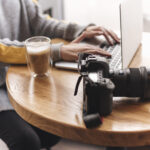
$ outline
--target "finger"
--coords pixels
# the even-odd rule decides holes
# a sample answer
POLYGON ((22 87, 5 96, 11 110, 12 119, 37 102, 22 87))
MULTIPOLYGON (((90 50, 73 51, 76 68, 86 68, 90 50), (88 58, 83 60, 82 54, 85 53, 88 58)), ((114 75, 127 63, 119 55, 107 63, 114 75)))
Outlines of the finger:
POLYGON ((113 45, 113 41, 109 38, 109 35, 104 29, 103 34, 104 36, 110 45, 113 45))
POLYGON ((101 49, 98 49, 98 53, 100 54, 104 54, 103 55, 108 57, 111 58, 111 54, 108 52, 101 49))
POLYGON ((111 55, 111 54, 105 51, 101 50, 102 49, 96 50, 97 49, 94 50, 90 49, 92 50, 87 50, 83 52, 94 54, 96 54, 109 57, 110 59, 111 55))
POLYGON ((87 51, 86 53, 99 55, 104 56, 110 58, 111 58, 111 55, 108 55, 102 52, 95 50, 93 51, 87 51))
POLYGON ((97 31, 86 31, 81 34, 81 35, 71 42, 72 43, 78 43, 85 39, 86 38, 91 38, 95 36, 103 35, 103 32, 97 31))
POLYGON ((112 38, 113 39, 118 43, 120 43, 120 39, 113 31, 109 30, 107 30, 107 32, 112 38))

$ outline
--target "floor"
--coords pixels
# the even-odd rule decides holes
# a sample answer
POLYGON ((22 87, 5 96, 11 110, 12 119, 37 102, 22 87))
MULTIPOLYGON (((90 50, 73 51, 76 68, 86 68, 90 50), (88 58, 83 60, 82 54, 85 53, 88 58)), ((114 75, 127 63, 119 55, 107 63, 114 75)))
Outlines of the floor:
MULTIPOLYGON (((89 145, 81 143, 68 140, 67 140, 64 139, 60 141, 57 145, 52 148, 52 150, 106 150, 102 147, 95 146, 93 145, 89 145)), ((5 143, 1 140, 0 141, 0 150, 8 150, 8 149, 5 143)))
MULTIPOLYGON (((62 140, 55 146, 50 150, 106 150, 104 149, 106 148, 97 146, 86 144, 81 143, 69 140, 64 139, 62 140)), ((127 150, 150 150, 150 147, 139 147, 137 148, 127 148, 127 150)), ((0 141, 0 150, 8 150, 8 149, 5 143, 1 140, 0 141)), ((43 148, 42 150, 44 150, 43 148)))
POLYGON ((66 140, 64 139, 60 141, 56 146, 51 149, 54 150, 105 150, 105 148, 97 146, 85 144, 69 140, 66 140))
POLYGON ((0 139, 0 150, 8 150, 8 149, 5 143, 0 139))

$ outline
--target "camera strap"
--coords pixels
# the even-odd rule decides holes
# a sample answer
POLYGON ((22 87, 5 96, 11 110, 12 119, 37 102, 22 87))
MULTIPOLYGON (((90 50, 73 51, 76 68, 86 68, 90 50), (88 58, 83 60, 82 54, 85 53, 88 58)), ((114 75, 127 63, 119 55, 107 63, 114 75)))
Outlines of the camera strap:
POLYGON ((74 93, 74 96, 77 95, 78 90, 79 86, 80 83, 83 77, 83 75, 80 75, 77 81, 74 93))

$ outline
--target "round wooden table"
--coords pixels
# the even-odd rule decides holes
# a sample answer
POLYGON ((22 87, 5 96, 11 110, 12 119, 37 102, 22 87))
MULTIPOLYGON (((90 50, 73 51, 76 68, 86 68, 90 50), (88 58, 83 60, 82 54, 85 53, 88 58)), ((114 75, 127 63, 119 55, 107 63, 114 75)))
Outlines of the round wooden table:
MULTIPOLYGON (((80 141, 91 144, 101 145, 102 146, 139 146, 150 145, 150 102, 140 102, 135 99, 123 99, 119 98, 114 100, 113 105, 113 110, 112 114, 104 118, 104 123, 97 128, 93 129, 86 129, 82 119, 82 109, 83 99, 82 86, 80 86, 79 91, 77 96, 73 96, 76 83, 79 74, 76 72, 60 70, 52 68, 50 70, 50 76, 46 78, 32 78, 26 66, 13 66, 9 68, 7 73, 6 84, 7 82, 8 93, 10 100, 16 111, 23 119, 39 128, 62 137, 75 140, 80 141)), ((150 67, 149 55, 150 43, 149 45, 150 33, 144 37, 142 49, 140 48, 130 66, 135 67, 142 65, 146 65, 150 67)))
POLYGON ((80 86, 79 91, 77 96, 73 95, 77 79, 79 75, 78 73, 69 71, 65 71, 56 69, 50 69, 50 76, 43 78, 32 78, 26 66, 15 66, 9 68, 7 75, 7 82, 8 94, 12 104, 17 112, 23 119, 39 128, 62 137, 80 141, 87 143, 106 146, 139 146, 146 145, 150 144, 150 102, 142 103, 132 99, 115 99, 114 101, 112 114, 104 118, 104 123, 97 128, 93 129, 86 129, 82 119, 82 105, 83 101, 82 90, 82 86, 80 86))

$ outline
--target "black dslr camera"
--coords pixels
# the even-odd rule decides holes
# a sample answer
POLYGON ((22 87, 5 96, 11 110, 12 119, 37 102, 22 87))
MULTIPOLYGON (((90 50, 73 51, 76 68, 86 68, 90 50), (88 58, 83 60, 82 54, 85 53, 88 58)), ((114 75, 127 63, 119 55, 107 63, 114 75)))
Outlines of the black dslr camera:
POLYGON ((91 128, 89 127, 94 127, 102 123, 100 116, 104 116, 109 115, 112 111, 112 106, 113 96, 126 97, 140 97, 144 99, 150 98, 150 70, 149 70, 144 67, 136 68, 132 68, 121 70, 109 70, 109 66, 108 61, 106 58, 96 55, 87 54, 82 52, 79 56, 79 58, 78 69, 81 75, 78 80, 75 91, 75 96, 77 93, 78 87, 82 77, 83 77, 83 100, 84 98, 83 107, 83 117, 86 127, 91 128))

